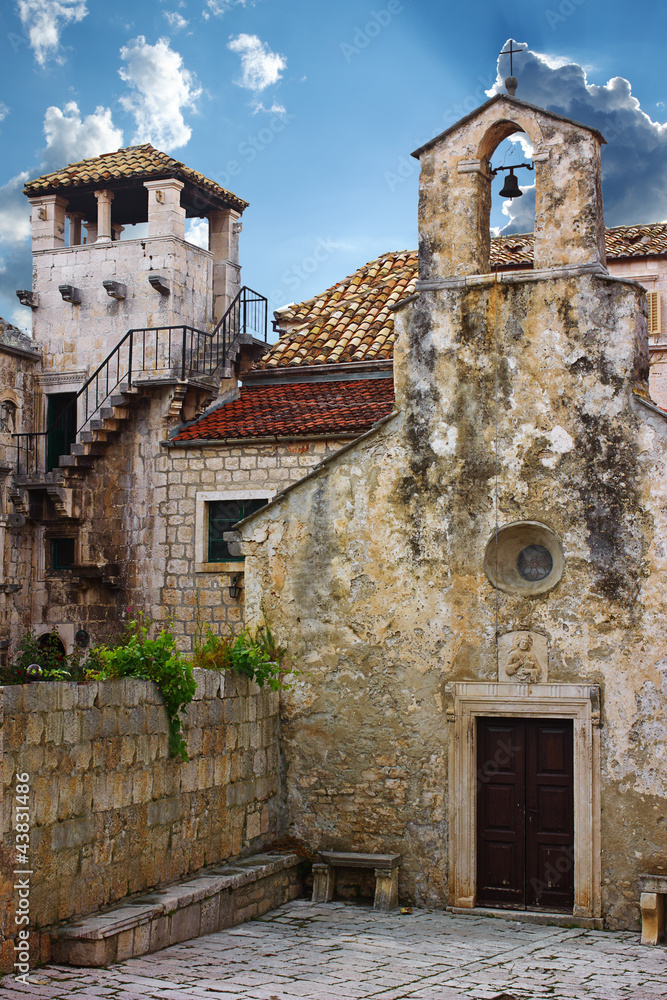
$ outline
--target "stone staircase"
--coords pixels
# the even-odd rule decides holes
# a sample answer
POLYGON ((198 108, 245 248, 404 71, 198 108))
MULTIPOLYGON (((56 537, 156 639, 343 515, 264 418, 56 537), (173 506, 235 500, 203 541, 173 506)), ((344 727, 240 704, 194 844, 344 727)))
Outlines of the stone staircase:
POLYGON ((74 923, 46 930, 50 937, 52 960, 62 964, 99 967, 142 955, 250 920, 302 895, 301 858, 293 853, 270 852, 256 855, 227 864, 213 865, 200 871, 190 879, 134 897, 105 911, 84 917, 74 923))
POLYGON ((150 393, 150 383, 140 384, 121 383, 99 411, 99 416, 89 422, 89 429, 80 433, 77 442, 71 445, 69 454, 59 456, 59 469, 88 469, 92 467, 97 457, 104 455, 109 445, 130 418, 137 400, 150 393))

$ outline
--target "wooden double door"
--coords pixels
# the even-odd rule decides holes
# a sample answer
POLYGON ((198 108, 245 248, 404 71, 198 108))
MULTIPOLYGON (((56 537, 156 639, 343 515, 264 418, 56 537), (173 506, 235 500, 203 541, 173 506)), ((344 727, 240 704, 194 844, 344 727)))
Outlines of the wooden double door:
POLYGON ((572 911, 574 899, 573 782, 573 720, 477 718, 477 905, 518 908, 572 911))

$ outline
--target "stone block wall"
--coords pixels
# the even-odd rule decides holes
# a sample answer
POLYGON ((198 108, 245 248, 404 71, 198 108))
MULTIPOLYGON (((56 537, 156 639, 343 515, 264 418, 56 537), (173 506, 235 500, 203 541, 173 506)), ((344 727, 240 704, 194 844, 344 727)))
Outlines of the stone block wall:
POLYGON ((13 821, 15 775, 28 773, 30 789, 30 928, 43 927, 87 913, 157 885, 172 882, 215 862, 258 851, 277 834, 279 805, 278 695, 231 674, 196 670, 197 692, 183 723, 190 761, 168 758, 168 720, 155 685, 135 679, 86 683, 40 683, 0 688, 4 712, 2 759, 3 769, 0 936, 4 968, 12 966, 17 901, 14 882, 16 832, 13 821))
MULTIPOLYGON (((0 319, 0 643, 9 639, 11 626, 19 621, 21 594, 26 588, 26 567, 30 565, 31 529, 26 525, 19 529, 10 525, 9 516, 16 508, 12 502, 17 455, 17 439, 12 434, 30 431, 34 426, 34 407, 35 375, 42 359, 31 339, 0 319)), ((0 665, 6 660, 6 650, 0 646, 0 665)))
POLYGON ((328 455, 340 448, 344 442, 340 440, 318 440, 288 443, 228 445, 223 442, 219 445, 190 448, 170 447, 156 459, 154 499, 158 535, 164 551, 164 583, 152 612, 156 618, 162 615, 172 618, 180 648, 190 649, 197 627, 197 617, 216 631, 240 627, 243 617, 244 593, 237 599, 230 598, 228 589, 232 575, 243 572, 243 563, 207 563, 207 514, 205 497, 212 493, 249 490, 262 491, 271 496, 304 477, 328 455))
POLYGON ((38 251, 34 256, 34 288, 41 298, 34 316, 34 337, 44 351, 45 371, 55 372, 94 371, 129 329, 175 325, 183 323, 205 330, 212 320, 212 253, 172 236, 166 236, 38 251), (82 303, 76 306, 63 300, 57 287, 62 284, 71 284, 81 291, 82 303), (126 285, 127 297, 122 300, 109 297, 102 284, 103 280, 116 280, 126 285), (150 286, 148 279, 149 273, 166 277, 172 293, 165 297, 150 286))
POLYGON ((63 529, 77 532, 77 559, 86 565, 119 567, 118 585, 110 588, 100 579, 76 580, 70 570, 53 571, 48 568, 48 531, 59 531, 61 526, 34 524, 34 547, 30 586, 13 598, 15 613, 11 634, 12 652, 26 628, 56 627, 67 646, 77 628, 88 630, 92 645, 112 640, 128 606, 133 614, 140 611, 161 623, 169 619, 180 649, 190 652, 197 629, 208 625, 215 631, 241 627, 245 597, 229 598, 231 575, 243 572, 243 563, 206 563, 201 560, 207 544, 206 494, 244 490, 261 491, 270 496, 307 475, 324 457, 342 446, 341 439, 238 445, 218 444, 208 447, 182 448, 162 446, 168 434, 168 414, 172 400, 170 387, 156 387, 131 403, 131 416, 106 451, 78 481, 77 491, 83 516, 77 525, 63 524, 63 529))

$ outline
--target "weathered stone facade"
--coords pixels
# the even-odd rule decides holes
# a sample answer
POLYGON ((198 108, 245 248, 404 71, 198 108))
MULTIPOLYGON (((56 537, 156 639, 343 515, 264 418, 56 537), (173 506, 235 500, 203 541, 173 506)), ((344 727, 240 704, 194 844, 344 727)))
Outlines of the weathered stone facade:
POLYGON ((34 406, 35 378, 41 362, 41 355, 31 340, 15 328, 0 323, 0 644, 0 664, 5 661, 13 626, 16 631, 19 621, 15 606, 16 594, 24 589, 26 569, 31 564, 31 542, 29 534, 17 528, 12 501, 13 472, 16 466, 16 434, 34 427, 34 406))
POLYGON ((642 260, 608 263, 610 273, 614 276, 626 278, 638 282, 657 298, 656 308, 658 313, 655 324, 659 330, 653 334, 649 328, 649 348, 651 365, 649 382, 651 398, 663 409, 667 409, 667 311, 662 311, 662 303, 667 303, 667 262, 662 258, 657 260, 642 260))
MULTIPOLYGON (((57 470, 15 476, 15 508, 25 510, 26 524, 17 529, 13 571, 31 584, 6 597, 14 642, 25 628, 57 629, 67 647, 82 627, 94 643, 108 638, 127 607, 169 624, 185 652, 205 626, 221 632, 266 617, 299 668, 295 686, 282 696, 282 785, 278 776, 277 696, 238 695, 231 717, 206 678, 191 711, 190 764, 166 761, 156 699, 125 703, 126 687, 97 690, 98 706, 64 685, 62 698, 83 698, 80 708, 50 703, 47 685, 6 695, 17 714, 5 727, 6 783, 25 757, 43 790, 37 820, 40 881, 40 922, 64 919, 118 898, 129 877, 132 893, 265 843, 283 824, 310 847, 401 854, 400 894, 406 900, 471 909, 477 905, 476 826, 477 740, 481 718, 566 720, 573 735, 573 918, 592 926, 635 927, 638 913, 637 876, 667 869, 663 816, 667 792, 663 754, 667 653, 660 629, 666 578, 664 509, 667 424, 648 396, 646 294, 638 282, 616 278, 605 268, 598 132, 514 100, 498 97, 421 150, 420 271, 414 296, 385 296, 396 311, 395 412, 364 435, 304 431, 322 400, 309 398, 300 434, 176 441, 171 436, 233 383, 230 364, 208 379, 142 365, 96 423, 57 470), (534 269, 489 273, 490 156, 501 139, 524 128, 535 149, 537 197, 534 269), (208 505, 220 499, 271 499, 272 503, 241 524, 245 562, 211 562, 207 553, 208 505), (64 533, 76 543, 75 563, 66 569, 49 563, 49 541, 64 533), (525 550, 535 547, 549 558, 543 576, 525 576, 518 565, 525 550), (99 855, 111 866, 96 879, 81 879, 99 855), (64 866, 56 875, 46 858, 55 838, 64 866), (84 739, 75 727, 97 723, 106 728, 84 739), (233 577, 241 578, 242 598, 229 596, 233 577), (121 813, 136 836, 125 837, 117 820, 121 813)), ((211 213, 211 252, 185 244, 179 182, 150 182, 148 188, 150 234, 146 241, 111 242, 109 198, 100 190, 97 242, 63 247, 65 197, 33 197, 37 293, 35 328, 49 354, 26 429, 44 426, 44 394, 79 386, 110 348, 109 334, 154 324, 210 325, 238 286, 238 211, 211 213), (107 278, 125 286, 126 298, 104 297, 107 278), (81 291, 81 304, 63 301, 62 282, 81 291)), ((353 397, 355 381, 386 376, 385 354, 350 377, 344 393, 353 397)), ((288 373, 266 372, 266 382, 296 387, 297 349, 288 373)), ((333 383, 333 348, 313 377, 333 383)), ((361 306, 359 301, 333 307, 332 325, 361 306)), ((313 322, 313 338, 324 350, 334 336, 313 322)))
MULTIPOLYGON (((598 149, 593 133, 558 124, 510 99, 492 102, 461 125, 468 144, 462 148, 456 127, 436 142, 423 165, 421 188, 422 241, 429 246, 415 300, 400 308, 395 356, 396 415, 241 526, 246 556, 247 604, 251 618, 265 610, 294 651, 301 675, 286 700, 283 737, 291 829, 315 847, 403 853, 400 890, 404 897, 436 905, 475 906, 475 761, 476 719, 501 714, 527 719, 554 714, 575 720, 574 917, 618 927, 638 925, 638 874, 667 869, 664 815, 667 792, 663 754, 667 651, 661 622, 665 585, 665 417, 647 399, 648 359, 644 292, 638 285, 611 279, 599 259, 599 190, 598 149), (571 246, 574 257, 541 261, 544 270, 520 275, 471 275, 448 253, 485 225, 472 200, 442 201, 442 187, 471 149, 484 148, 477 176, 487 180, 484 159, 513 123, 521 123, 538 149, 534 126, 552 134, 538 180, 536 229, 554 234, 552 248, 571 246), (549 660, 544 684, 525 677, 499 683, 499 651, 507 634, 528 632, 545 638, 549 660), (522 545, 548 545, 554 569, 541 589, 520 577, 512 542, 501 542, 509 526, 522 545), (555 196, 573 150, 572 176, 589 178, 571 203, 555 196)), ((461 184, 479 184, 466 165, 461 184)))
POLYGON ((197 691, 185 717, 183 728, 190 760, 168 758, 168 721, 156 686, 135 679, 77 684, 59 682, 2 688, 3 809, 2 936, 4 968, 11 967, 17 898, 13 889, 14 797, 18 774, 28 773, 31 801, 30 857, 32 870, 30 903, 31 923, 44 928, 97 909, 157 885, 172 882, 213 863, 261 849, 279 830, 280 793, 277 694, 230 674, 196 670, 197 691))

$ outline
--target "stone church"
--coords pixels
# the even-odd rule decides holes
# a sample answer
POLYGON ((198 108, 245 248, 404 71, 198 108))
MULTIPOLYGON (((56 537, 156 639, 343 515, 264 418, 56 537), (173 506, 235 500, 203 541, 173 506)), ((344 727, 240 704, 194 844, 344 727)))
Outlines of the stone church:
POLYGON ((172 626, 185 651, 203 622, 218 630, 266 618, 288 648, 299 674, 281 706, 281 829, 310 847, 401 854, 401 898, 462 911, 500 909, 566 914, 583 926, 636 927, 641 873, 667 875, 666 755, 667 643, 665 639, 667 412, 660 302, 667 280, 667 226, 604 227, 600 163, 600 133, 505 94, 493 99, 420 149, 419 253, 388 253, 319 296, 276 312, 277 344, 268 344, 266 299, 241 285, 238 244, 245 201, 147 144, 86 160, 27 183, 33 230, 34 286, 17 294, 34 311, 32 339, 6 328, 0 341, 0 547, 0 648, 6 660, 24 630, 57 631, 64 649, 103 640, 128 605, 172 626), (489 239, 491 156, 502 140, 521 131, 531 140, 536 182, 535 234, 489 239), (185 218, 208 218, 209 249, 185 241, 185 218), (133 236, 122 228, 144 222, 148 235, 133 236))

